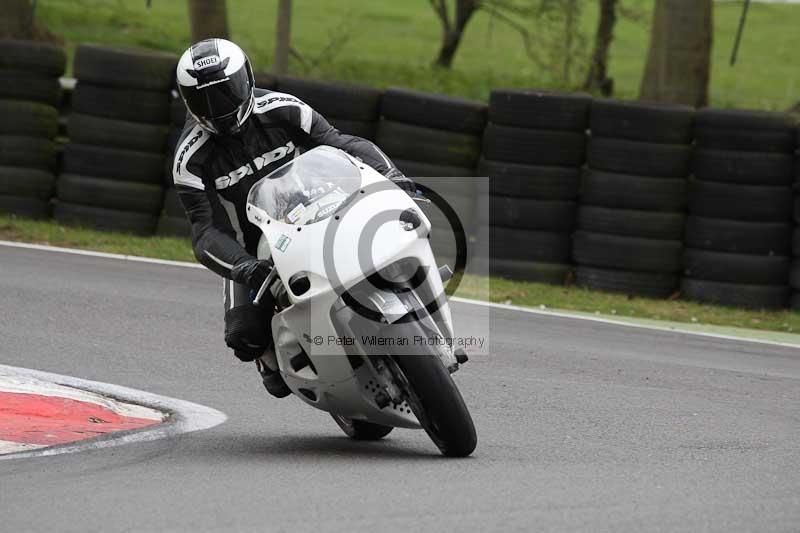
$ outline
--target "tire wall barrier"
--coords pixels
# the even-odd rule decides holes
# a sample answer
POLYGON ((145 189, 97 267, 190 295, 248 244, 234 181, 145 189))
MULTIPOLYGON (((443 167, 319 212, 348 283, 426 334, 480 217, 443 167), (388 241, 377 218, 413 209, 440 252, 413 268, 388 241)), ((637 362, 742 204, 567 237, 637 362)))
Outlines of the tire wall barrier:
POLYGON ((163 206, 156 228, 156 235, 170 237, 189 237, 191 233, 188 220, 175 190, 172 169, 175 151, 182 133, 187 113, 186 109, 176 90, 172 90, 169 96, 170 113, 169 126, 169 132, 166 143, 166 155, 163 168, 164 199, 163 206))
POLYGON ((687 229, 682 292, 687 298, 728 305, 761 308, 782 308, 790 301, 789 277, 791 265, 792 189, 794 172, 795 130, 785 115, 780 114, 726 110, 703 109, 697 112, 695 129, 696 145, 692 162, 693 178, 689 190, 689 208, 690 220, 687 229))
MULTIPOLYGON (((377 127, 376 142, 405 174, 414 177, 418 183, 444 198, 455 211, 467 234, 472 234, 475 226, 475 205, 477 192, 470 177, 474 176, 481 149, 481 137, 486 124, 487 106, 481 103, 404 89, 390 88, 384 93, 380 103, 381 119, 377 127)), ((457 249, 454 233, 448 230, 449 224, 446 214, 431 203, 421 208, 431 221, 433 228, 430 237, 431 245, 438 262, 455 265, 457 249)))
POLYGON ((559 284, 564 283, 570 270, 571 234, 574 228, 581 171, 586 156, 586 139, 591 101, 588 95, 526 91, 496 90, 490 97, 489 120, 483 139, 483 154, 478 172, 489 177, 489 216, 478 222, 477 241, 487 240, 491 271, 495 275, 513 279, 559 284))
POLYGON ((791 245, 793 260, 790 276, 790 285, 792 289, 792 294, 790 302, 791 308, 795 310, 800 310, 800 132, 796 138, 797 142, 795 149, 794 186, 794 191, 792 215, 793 229, 791 245))
POLYGON ((74 70, 77 81, 71 100, 71 111, 67 121, 68 142, 65 147, 57 187, 57 202, 54 209, 54 218, 60 222, 146 235, 153 234, 158 223, 164 197, 164 176, 170 117, 169 92, 173 85, 176 56, 158 52, 84 44, 76 49, 74 70))
MULTIPOLYGON (((487 104, 399 88, 381 89, 259 73, 255 78, 259 87, 292 94, 315 108, 342 132, 374 140, 402 171, 449 201, 469 235, 476 270, 504 278, 558 284, 569 282, 592 289, 661 298, 679 295, 696 301, 755 308, 800 307, 800 140, 790 114, 701 108, 596 99, 587 95, 529 90, 494 90, 487 104), (489 176, 488 185, 475 186, 472 176, 489 176)), ((59 47, 28 41, 2 40, 7 52, 0 59, 0 212, 146 235, 189 236, 190 228, 173 186, 171 162, 187 113, 173 85, 177 56, 154 51, 83 44, 76 50, 74 90, 63 78, 67 57, 59 47)), ((435 227, 430 240, 439 261, 454 264, 456 243, 448 231, 436 232, 448 222, 436 207, 423 207, 435 227)))
POLYGON ((0 112, 3 118, 0 122, 0 211, 32 218, 48 218, 51 214, 50 200, 54 194, 55 176, 58 165, 58 146, 55 140, 59 126, 59 108, 61 100, 61 87, 58 78, 64 74, 66 63, 66 55, 62 49, 48 44, 0 39, 4 52, 0 57, 0 112))
POLYGON ((588 148, 588 159, 583 178, 577 227, 573 243, 573 257, 576 264, 576 283, 589 288, 653 297, 667 297, 677 290, 682 262, 682 241, 685 218, 686 184, 689 173, 694 109, 686 107, 606 100, 595 100, 592 105, 590 124, 591 136, 588 148))

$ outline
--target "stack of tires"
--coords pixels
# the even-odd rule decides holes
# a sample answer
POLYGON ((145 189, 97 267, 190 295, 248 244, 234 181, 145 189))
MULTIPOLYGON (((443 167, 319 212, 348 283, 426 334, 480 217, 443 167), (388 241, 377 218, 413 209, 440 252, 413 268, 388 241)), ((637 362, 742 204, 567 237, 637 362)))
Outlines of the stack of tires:
POLYGON ((156 52, 81 44, 77 49, 74 69, 78 82, 73 94, 72 109, 68 125, 70 141, 65 148, 62 171, 58 184, 58 201, 53 214, 58 221, 91 227, 142 234, 153 234, 162 205, 164 165, 170 110, 169 90, 172 86, 177 58, 173 55, 156 52))
POLYGON ((792 242, 792 249, 794 260, 791 273, 790 284, 793 290, 793 294, 791 300, 791 308, 800 312, 800 129, 796 133, 797 144, 795 154, 794 196, 793 209, 793 216, 794 228, 792 242))
POLYGON ((666 297, 677 291, 682 263, 682 241, 685 218, 687 179, 689 174, 694 109, 690 107, 625 101, 597 100, 592 105, 590 124, 592 135, 588 150, 588 166, 583 179, 573 253, 576 264, 576 284, 585 288, 658 298, 666 297))
MULTIPOLYGON (((188 112, 182 99, 177 92, 177 90, 173 90, 170 96, 170 131, 167 140, 167 156, 173 155, 179 139, 183 131, 188 112)), ((171 171, 170 174, 170 181, 172 181, 171 171)))
POLYGON ((190 225, 178 197, 174 187, 173 168, 174 154, 183 130, 187 113, 185 105, 176 90, 171 93, 170 108, 170 131, 167 141, 167 147, 164 168, 163 183, 165 188, 163 206, 156 230, 157 235, 161 236, 190 237, 190 225))
POLYGON ((682 282, 682 291, 685 297, 702 302, 753 308, 779 308, 787 305, 790 290, 788 285, 790 269, 794 132, 785 114, 728 110, 705 109, 697 113, 695 133, 697 147, 693 162, 694 179, 690 185, 689 202, 690 215, 686 230, 685 276, 682 282))
POLYGON ((257 88, 269 90, 275 90, 277 86, 277 77, 270 73, 266 72, 259 73, 255 73, 255 84, 257 88))
POLYGON ((469 238, 474 228, 476 188, 473 177, 480 154, 481 138, 487 119, 487 106, 483 103, 399 88, 389 88, 384 95, 381 104, 382 120, 378 126, 377 143, 389 156, 402 172, 413 179, 426 190, 434 202, 422 208, 432 223, 430 242, 438 262, 454 266, 460 240, 469 238))
POLYGON ((56 162, 56 146, 53 140, 58 130, 58 108, 61 96, 59 77, 63 74, 66 63, 66 55, 61 48, 45 43, 4 39, 0 41, 3 51, 0 55, 0 149, 0 213, 9 213, 27 217, 41 218, 50 216, 50 200, 54 190, 56 162))
POLYGON ((74 78, 60 78, 61 95, 58 107, 59 112, 58 127, 58 131, 56 141, 59 145, 59 152, 63 152, 63 147, 68 141, 68 119, 71 112, 72 103, 71 105, 72 96, 76 83, 74 78))
POLYGON ((158 222, 156 234, 165 237, 183 237, 187 238, 191 236, 191 227, 181 202, 174 187, 170 187, 165 190, 163 204, 163 209, 158 222))
POLYGON ((512 279, 558 284, 563 283, 571 269, 570 260, 571 241, 581 169, 585 159, 586 135, 591 98, 587 95, 528 91, 497 90, 491 93, 488 126, 484 134, 483 159, 479 170, 481 174, 489 176, 489 217, 481 216, 477 242, 488 242, 490 249, 491 275, 512 279))
MULTIPOLYGON (((332 125, 344 133, 374 140, 379 114, 379 107, 382 91, 369 87, 319 81, 292 77, 280 77, 277 81, 277 91, 295 96, 313 108, 325 117, 332 125)), ((269 81, 269 77, 263 76, 258 81, 263 82, 257 87, 269 89, 264 83, 269 81)))

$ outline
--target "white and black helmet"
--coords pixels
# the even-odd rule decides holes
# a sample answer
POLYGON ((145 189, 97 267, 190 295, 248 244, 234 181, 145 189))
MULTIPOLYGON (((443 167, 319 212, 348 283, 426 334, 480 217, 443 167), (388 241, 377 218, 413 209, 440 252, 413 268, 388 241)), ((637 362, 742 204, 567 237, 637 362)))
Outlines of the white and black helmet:
POLYGON ((177 83, 179 91, 189 111, 203 128, 217 134, 229 134, 238 131, 251 114, 254 103, 254 77, 248 57, 240 47, 230 41, 214 38, 198 42, 185 51, 177 66, 177 83))

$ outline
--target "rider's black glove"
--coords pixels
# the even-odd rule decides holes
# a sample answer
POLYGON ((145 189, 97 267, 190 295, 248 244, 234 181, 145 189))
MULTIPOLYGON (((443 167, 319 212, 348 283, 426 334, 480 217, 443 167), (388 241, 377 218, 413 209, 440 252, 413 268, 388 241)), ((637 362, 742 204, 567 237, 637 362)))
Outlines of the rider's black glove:
POLYGON ((405 176, 402 172, 395 168, 390 171, 386 176, 391 181, 401 189, 412 197, 416 195, 417 188, 413 181, 405 176))
POLYGON ((273 266, 272 261, 264 260, 252 259, 242 261, 231 269, 231 279, 237 283, 244 285, 256 290, 260 289, 263 284, 272 270, 273 266))

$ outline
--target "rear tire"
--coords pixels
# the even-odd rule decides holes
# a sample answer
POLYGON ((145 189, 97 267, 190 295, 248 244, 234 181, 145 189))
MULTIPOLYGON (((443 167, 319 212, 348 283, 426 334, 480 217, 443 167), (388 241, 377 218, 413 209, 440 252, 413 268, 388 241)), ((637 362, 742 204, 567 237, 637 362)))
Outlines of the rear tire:
POLYGON ((331 416, 337 424, 347 436, 355 440, 368 441, 380 440, 391 432, 394 428, 390 426, 385 426, 364 421, 352 419, 338 415, 331 414, 331 416))

